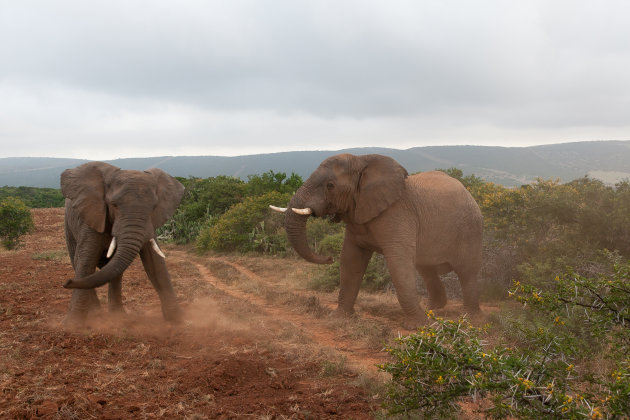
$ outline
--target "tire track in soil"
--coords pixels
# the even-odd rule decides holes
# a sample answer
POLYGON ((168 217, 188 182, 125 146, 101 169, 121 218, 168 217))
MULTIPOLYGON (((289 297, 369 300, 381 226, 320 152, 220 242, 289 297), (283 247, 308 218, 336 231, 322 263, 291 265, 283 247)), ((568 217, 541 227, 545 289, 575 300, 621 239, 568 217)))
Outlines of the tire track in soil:
MULTIPOLYGON (((210 261, 218 262, 229 266, 240 272, 251 280, 271 286, 276 286, 271 281, 260 276, 247 268, 228 260, 219 258, 209 258, 210 261)), ((415 331, 405 329, 399 326, 397 322, 385 317, 379 316, 364 312, 361 311, 360 318, 372 320, 388 326, 402 334, 409 334, 415 331)), ((325 307, 331 311, 334 311, 337 307, 336 302, 324 302, 318 297, 320 305, 325 307)), ((299 290, 291 290, 291 293, 302 297, 309 298, 313 297, 313 294, 299 290)))
MULTIPOLYGON (((386 356, 381 352, 372 351, 358 345, 356 340, 352 341, 338 336, 335 332, 325 327, 325 322, 272 304, 263 298, 252 293, 247 292, 225 283, 211 273, 207 267, 195 261, 190 261, 190 257, 179 251, 170 251, 174 254, 178 254, 193 263, 202 278, 218 290, 235 299, 246 301, 256 306, 267 316, 274 319, 281 319, 292 324, 299 330, 300 334, 315 342, 319 345, 336 351, 345 357, 348 366, 360 372, 364 371, 374 374, 380 374, 375 365, 386 362, 386 356)), ((208 260, 229 265, 245 275, 251 280, 264 283, 268 283, 255 273, 235 263, 223 259, 211 258, 208 260)))

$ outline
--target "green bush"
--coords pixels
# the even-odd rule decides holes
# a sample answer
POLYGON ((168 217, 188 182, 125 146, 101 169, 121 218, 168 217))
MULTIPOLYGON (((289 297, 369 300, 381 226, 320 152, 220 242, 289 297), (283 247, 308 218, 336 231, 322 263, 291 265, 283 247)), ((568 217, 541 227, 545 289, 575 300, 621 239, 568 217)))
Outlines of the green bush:
POLYGON ((473 174, 465 176, 462 170, 457 168, 452 167, 448 169, 438 169, 436 170, 441 171, 458 180, 468 189, 472 191, 482 186, 485 182, 482 178, 478 177, 473 174))
POLYGON ((258 223, 249 235, 252 250, 265 254, 274 255, 286 256, 291 247, 290 247, 284 228, 280 227, 278 222, 279 216, 266 217, 267 222, 264 220, 258 223))
MULTIPOLYGON (((275 191, 256 197, 247 197, 243 201, 232 206, 229 210, 219 217, 213 223, 206 226, 202 229, 197 240, 197 248, 202 251, 212 250, 219 251, 236 251, 245 252, 255 250, 258 246, 251 235, 259 227, 261 222, 265 222, 264 227, 269 229, 274 223, 277 227, 281 222, 282 216, 271 212, 269 205, 288 201, 291 195, 287 193, 283 194, 275 191)), ((276 230, 269 230, 270 233, 276 230)))
POLYGON ((12 197, 8 197, 0 202, 0 239, 3 245, 8 249, 14 249, 18 247, 20 242, 20 237, 32 230, 34 226, 32 216, 28 207, 19 199, 12 197))
POLYGON ((14 187, 5 186, 0 188, 0 201, 1 201, 9 197, 17 198, 24 202, 25 205, 31 208, 40 208, 63 207, 65 200, 60 189, 48 188, 24 187, 26 186, 14 187))
POLYGON ((383 291, 391 284, 391 278, 383 255, 375 253, 368 264, 362 285, 362 289, 373 292, 383 291))
POLYGON ((261 175, 249 175, 245 188, 245 196, 259 196, 273 191, 293 194, 302 184, 302 178, 293 172, 289 178, 284 172, 276 173, 271 170, 261 175))
POLYGON ((488 284, 492 283, 493 295, 506 294, 513 279, 525 279, 538 286, 542 286, 564 271, 567 266, 572 266, 579 274, 588 275, 598 272, 606 263, 601 251, 605 249, 616 250, 626 257, 630 257, 630 188, 628 181, 618 183, 615 187, 605 185, 600 181, 585 177, 565 184, 556 181, 539 179, 534 183, 517 188, 507 188, 496 184, 471 182, 469 189, 479 204, 484 218, 484 262, 482 282, 488 284), (496 293, 500 289, 504 293, 496 293))
MULTIPOLYGON (((335 257, 335 261, 331 264, 322 267, 308 285, 311 289, 325 291, 333 291, 339 286, 340 278, 340 264, 339 259, 343 243, 345 233, 343 231, 338 233, 325 236, 320 240, 318 252, 327 255, 331 255, 335 257)), ((372 257, 369 263, 361 285, 361 289, 373 292, 385 290, 391 279, 383 255, 375 253, 372 257)))
POLYGON ((158 236, 164 239, 171 240, 179 244, 188 243, 196 239, 203 225, 207 224, 210 219, 220 216, 233 205, 241 201, 244 197, 245 183, 238 178, 222 176, 204 179, 192 177, 187 179, 177 178, 185 187, 185 193, 182 202, 172 217, 161 227, 157 231, 158 236))
POLYGON ((487 329, 473 327, 464 317, 455 322, 437 318, 429 311, 434 323, 409 336, 399 338, 396 345, 386 348, 394 360, 379 367, 393 376, 387 405, 391 413, 415 414, 428 417, 454 417, 460 409, 459 402, 466 397, 484 397, 491 404, 482 410, 486 416, 497 418, 628 418, 630 414, 630 292, 628 285, 630 274, 630 261, 622 263, 612 254, 608 254, 613 263, 609 274, 593 277, 583 277, 571 271, 555 279, 553 289, 548 291, 516 283, 510 294, 525 305, 521 316, 501 319, 506 325, 504 333, 512 343, 490 346, 485 339, 487 329))
MULTIPOLYGON (((184 244, 194 241, 198 236, 203 226, 210 226, 231 207, 241 202, 247 197, 254 197, 266 194, 274 191, 282 193, 293 193, 302 183, 302 179, 294 173, 289 177, 284 173, 276 173, 270 171, 261 175, 249 175, 247 183, 236 177, 220 176, 205 179, 192 177, 178 179, 185 187, 185 194, 181 204, 172 218, 162 227, 157 232, 161 238, 171 240, 179 244, 184 244)), ((271 231, 267 227, 263 233, 258 226, 253 234, 257 235, 257 239, 251 239, 262 243, 260 249, 269 250, 267 238, 269 235, 279 248, 287 248, 279 243, 283 241, 282 235, 275 230, 271 231)))
POLYGON ((345 232, 345 225, 340 223, 333 223, 324 218, 311 218, 308 219, 306 228, 309 245, 318 252, 336 257, 340 254, 343 244, 345 232))

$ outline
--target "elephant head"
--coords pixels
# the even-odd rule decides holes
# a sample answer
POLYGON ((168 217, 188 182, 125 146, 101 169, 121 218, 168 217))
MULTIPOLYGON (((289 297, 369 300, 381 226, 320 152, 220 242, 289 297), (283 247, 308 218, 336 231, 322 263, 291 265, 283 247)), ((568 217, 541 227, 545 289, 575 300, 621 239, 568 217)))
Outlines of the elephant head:
POLYGON ((290 210, 274 208, 285 212, 285 227, 289 241, 298 254, 307 261, 319 264, 331 263, 332 259, 315 253, 309 248, 306 232, 306 223, 309 215, 317 217, 330 217, 335 221, 343 221, 353 224, 364 224, 375 218, 391 205, 400 199, 405 189, 405 179, 409 173, 392 158, 380 155, 370 155, 356 156, 348 154, 340 154, 324 160, 292 197, 288 206, 290 210))
POLYGON ((92 288, 100 286, 121 275, 146 243, 150 241, 155 251, 163 257, 155 241, 155 230, 167 221, 175 211, 181 201, 184 190, 183 185, 174 178, 159 169, 154 168, 144 171, 121 170, 117 167, 101 162, 91 162, 64 171, 61 176, 61 187, 63 195, 71 201, 72 209, 82 222, 96 232, 112 234, 112 241, 106 257, 113 256, 101 270, 82 279, 72 279, 67 281, 64 287, 71 288, 92 288))

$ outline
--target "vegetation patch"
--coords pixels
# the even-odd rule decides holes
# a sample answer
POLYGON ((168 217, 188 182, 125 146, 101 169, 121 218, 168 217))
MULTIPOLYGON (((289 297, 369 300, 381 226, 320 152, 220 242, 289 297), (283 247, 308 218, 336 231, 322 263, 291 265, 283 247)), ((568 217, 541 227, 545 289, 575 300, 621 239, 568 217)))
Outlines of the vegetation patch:
POLYGON ((428 417, 454 417, 459 410, 463 398, 484 398, 492 402, 483 414, 495 418, 515 417, 520 418, 627 418, 630 414, 630 293, 628 286, 630 261, 623 263, 616 257, 610 256, 612 263, 611 275, 585 277, 570 271, 555 279, 553 287, 546 291, 516 282, 509 295, 524 305, 518 317, 503 316, 508 328, 501 332, 502 344, 491 346, 486 339, 490 327, 476 328, 464 318, 455 321, 442 319, 428 312, 434 323, 408 336, 399 338, 396 345, 386 348, 395 361, 379 366, 393 377, 387 405, 392 413, 417 414, 428 417))
POLYGON ((25 203, 25 205, 31 208, 40 208, 63 207, 65 200, 60 189, 48 188, 26 187, 25 186, 15 187, 3 186, 5 187, 0 187, 0 201, 10 197, 18 198, 25 203))
POLYGON ((219 251, 238 251, 243 252, 254 251, 258 245, 249 234, 265 220, 263 227, 267 227, 265 234, 271 235, 274 230, 273 225, 279 226, 279 221, 272 219, 278 217, 270 213, 269 205, 288 201, 290 195, 273 191, 257 197, 248 197, 244 201, 233 206, 221 216, 203 228, 197 240, 197 248, 202 251, 212 250, 219 251))
POLYGON ((67 256, 67 251, 63 250, 53 250, 51 251, 47 251, 35 253, 30 256, 34 260, 58 261, 64 260, 67 256))
POLYGON ((31 231, 34 227, 33 219, 29 209, 20 199, 13 197, 9 197, 0 201, 0 240, 3 246, 8 249, 14 249, 18 247, 20 243, 20 237, 31 231))

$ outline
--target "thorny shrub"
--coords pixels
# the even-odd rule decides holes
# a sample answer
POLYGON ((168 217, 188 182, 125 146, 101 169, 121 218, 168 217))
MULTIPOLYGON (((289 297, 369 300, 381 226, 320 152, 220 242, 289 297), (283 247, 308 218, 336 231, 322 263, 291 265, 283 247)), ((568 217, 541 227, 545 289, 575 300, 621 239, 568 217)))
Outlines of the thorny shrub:
POLYGON ((419 329, 417 333, 399 338, 395 345, 386 348, 394 360, 378 367, 393 376, 387 405, 391 413, 420 414, 430 418, 456 416, 460 408, 459 403, 465 398, 485 398, 490 407, 484 409, 485 415, 495 418, 628 418, 630 414, 630 289, 627 282, 630 277, 630 261, 623 263, 611 253, 612 266, 611 274, 585 278, 570 271, 555 279, 553 290, 546 291, 516 282, 509 295, 523 304, 525 318, 507 320, 509 326, 504 333, 511 343, 490 346, 486 340, 489 327, 479 328, 472 326, 465 317, 455 321, 438 318, 428 311, 433 324, 419 329))

